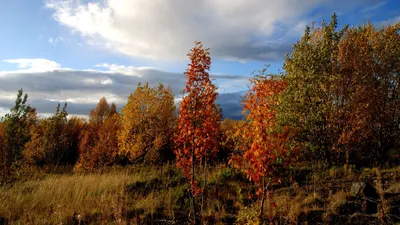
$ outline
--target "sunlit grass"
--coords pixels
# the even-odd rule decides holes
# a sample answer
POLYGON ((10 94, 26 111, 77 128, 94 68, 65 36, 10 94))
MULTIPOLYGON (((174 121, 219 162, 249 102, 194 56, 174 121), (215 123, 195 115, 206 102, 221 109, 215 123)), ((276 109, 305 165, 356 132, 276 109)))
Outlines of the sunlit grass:
MULTIPOLYGON (((15 224, 71 224, 80 222, 85 224, 114 223, 136 224, 138 220, 142 223, 153 223, 161 220, 172 222, 187 220, 191 206, 187 191, 189 186, 181 171, 172 165, 160 167, 142 166, 134 166, 105 168, 93 173, 83 172, 56 174, 46 174, 25 179, 10 185, 0 186, 0 223, 5 220, 15 224)), ((346 177, 341 179, 336 176, 330 176, 326 171, 310 177, 316 179, 302 185, 295 183, 271 191, 271 198, 267 198, 265 202, 264 213, 265 218, 288 223, 300 223, 302 216, 322 211, 325 219, 340 215, 341 208, 346 207, 348 192, 353 180, 346 177)), ((209 224, 223 224, 232 217, 238 224, 255 224, 259 219, 260 200, 254 196, 256 188, 252 183, 247 181, 243 174, 226 166, 219 165, 214 167, 210 166, 207 170, 208 181, 203 215, 207 220, 209 224)), ((383 172, 388 183, 384 193, 400 193, 397 177, 398 168, 383 172)), ((201 167, 197 174, 201 182, 201 167)), ((360 179, 364 179, 366 173, 360 173, 360 179)), ((199 195, 196 205, 201 203, 199 195)), ((388 199, 388 206, 392 203, 388 199)))
POLYGON ((0 187, 0 201, 3 205, 0 208, 0 216, 14 219, 23 223, 35 221, 35 223, 60 223, 72 219, 71 216, 75 215, 80 218, 106 213, 111 214, 116 210, 116 200, 126 198, 124 190, 127 185, 143 180, 157 177, 157 170, 144 170, 137 173, 132 173, 125 171, 102 173, 104 174, 58 175, 49 176, 41 180, 24 182, 15 184, 11 186, 0 187))

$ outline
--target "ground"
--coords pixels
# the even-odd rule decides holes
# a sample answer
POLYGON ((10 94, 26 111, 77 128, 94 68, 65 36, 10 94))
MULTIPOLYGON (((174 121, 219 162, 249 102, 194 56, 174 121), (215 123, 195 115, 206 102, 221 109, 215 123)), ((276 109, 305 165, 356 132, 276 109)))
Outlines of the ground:
MULTIPOLYGON (((146 224, 186 224, 189 220, 190 203, 187 182, 180 170, 171 165, 157 167, 138 165, 139 166, 113 167, 93 172, 73 172, 71 168, 53 169, 32 169, 15 183, 0 186, 0 224, 146 224)), ((316 167, 298 167, 293 169, 282 183, 272 186, 270 197, 266 202, 263 221, 259 221, 259 202, 255 194, 255 188, 242 173, 225 165, 215 165, 209 169, 203 216, 203 224, 253 224, 257 223, 274 224, 386 224, 400 223, 400 167, 387 169, 365 168, 357 170, 353 168, 343 167, 321 170, 316 167), (369 184, 373 193, 355 194, 353 189, 360 188, 356 185, 365 183, 369 184), (365 201, 365 194, 369 199, 365 201)), ((368 192, 366 187, 363 192, 368 192)))

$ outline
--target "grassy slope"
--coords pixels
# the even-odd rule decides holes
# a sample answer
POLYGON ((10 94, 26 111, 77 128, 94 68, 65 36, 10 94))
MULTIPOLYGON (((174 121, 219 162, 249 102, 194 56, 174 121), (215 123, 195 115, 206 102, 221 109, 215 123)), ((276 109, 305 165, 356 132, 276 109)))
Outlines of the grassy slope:
MULTIPOLYGON (((100 172, 85 174, 50 174, 16 183, 12 186, 0 186, 0 223, 5 222, 21 224, 77 224, 81 223, 96 224, 100 223, 145 224, 151 223, 164 224, 181 224, 188 220, 187 216, 190 204, 188 197, 186 180, 182 176, 180 171, 171 166, 157 168, 140 166, 123 168, 113 168, 100 172)), ((375 170, 365 170, 361 172, 350 172, 345 174, 342 168, 311 174, 302 174, 298 182, 284 187, 275 187, 271 199, 267 201, 274 202, 276 207, 266 207, 265 212, 266 217, 272 221, 283 223, 335 223, 340 224, 366 220, 370 223, 379 223, 385 219, 390 222, 396 221, 396 217, 385 217, 385 215, 394 215, 399 211, 400 195, 400 167, 389 170, 382 170, 377 179, 375 170), (385 209, 383 218, 379 213, 369 215, 363 214, 358 202, 348 199, 351 183, 361 180, 372 175, 376 187, 382 187, 383 201, 379 202, 379 209, 385 209)), ((223 166, 217 166, 208 172, 208 182, 206 208, 204 215, 206 224, 227 223, 251 224, 257 222, 258 205, 255 198, 250 198, 254 192, 254 188, 241 174, 223 166)))

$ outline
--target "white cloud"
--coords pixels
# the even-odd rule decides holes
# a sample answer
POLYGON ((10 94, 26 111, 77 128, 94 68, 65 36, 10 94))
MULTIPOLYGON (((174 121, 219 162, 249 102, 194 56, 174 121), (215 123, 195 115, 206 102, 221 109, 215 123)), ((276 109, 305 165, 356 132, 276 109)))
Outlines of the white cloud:
POLYGON ((184 1, 172 0, 153 1, 145 0, 108 0, 84 3, 77 0, 48 0, 46 6, 54 10, 54 19, 63 25, 82 35, 90 45, 99 46, 128 56, 167 59, 178 59, 185 58, 188 51, 193 45, 195 40, 202 41, 206 46, 211 48, 213 55, 224 58, 247 60, 245 59, 273 60, 282 58, 291 46, 283 40, 275 41, 279 38, 283 39, 299 36, 298 29, 293 30, 289 29, 283 33, 278 29, 283 25, 287 27, 303 25, 307 19, 306 14, 312 9, 329 0, 306 0, 302 1, 294 0, 251 0, 247 1, 239 0, 188 0, 184 1), (259 46, 256 40, 273 40, 273 42, 259 46))
POLYGON ((109 69, 105 71, 102 72, 109 73, 120 73, 126 75, 141 77, 143 72, 143 71, 148 70, 159 70, 159 69, 151 67, 138 67, 119 65, 113 64, 109 64, 103 63, 105 64, 98 64, 94 66, 96 67, 109 69))
POLYGON ((53 38, 51 36, 48 40, 49 43, 54 46, 57 46, 58 43, 64 41, 64 38, 63 37, 59 37, 53 38))
MULTIPOLYGON (((251 59, 266 61, 281 60, 290 51, 293 41, 299 37, 304 30, 304 25, 317 18, 311 13, 318 9, 318 15, 324 14, 328 17, 333 12, 343 12, 362 7, 380 7, 381 0, 252 0, 108 0, 91 0, 87 1, 73 0, 46 0, 46 6, 54 11, 53 17, 56 21, 82 36, 88 44, 133 57, 143 57, 157 59, 180 59, 185 58, 188 51, 193 45, 195 40, 203 42, 206 47, 210 47, 214 56, 226 59, 244 61, 251 59), (260 45, 260 40, 265 41, 260 45)), ((322 19, 318 16, 318 20, 322 19)))
POLYGON ((382 7, 387 4, 387 1, 381 1, 377 3, 370 6, 365 7, 361 9, 361 12, 365 13, 367 12, 371 12, 376 10, 382 7))
POLYGON ((391 18, 387 20, 382 21, 377 24, 380 26, 391 25, 397 23, 399 23, 400 21, 400 15, 397 16, 392 18, 391 18))
MULTIPOLYGON (((30 73, 45 72, 61 69, 61 65, 53 61, 48 60, 46 59, 38 58, 32 59, 24 58, 21 58, 17 59, 9 59, 3 60, 3 62, 15 64, 17 64, 17 68, 19 68, 20 69, 14 72, 26 73, 30 73)), ((0 71, 0 75, 5 73, 5 71, 0 71)))

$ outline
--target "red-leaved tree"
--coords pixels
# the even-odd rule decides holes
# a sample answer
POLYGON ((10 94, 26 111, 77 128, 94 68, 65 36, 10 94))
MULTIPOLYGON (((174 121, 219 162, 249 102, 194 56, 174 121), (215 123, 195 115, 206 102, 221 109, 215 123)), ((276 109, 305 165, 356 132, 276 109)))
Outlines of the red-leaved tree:
POLYGON ((175 150, 177 166, 183 169, 185 175, 190 181, 190 189, 192 196, 192 210, 196 221, 196 213, 194 197, 202 192, 202 190, 197 183, 195 176, 195 166, 201 163, 204 164, 204 185, 206 181, 206 176, 207 159, 214 156, 216 154, 218 142, 219 122, 221 118, 220 110, 216 104, 217 92, 217 88, 211 81, 209 75, 211 60, 208 49, 203 49, 201 42, 197 42, 188 55, 191 61, 185 73, 187 77, 187 82, 182 94, 183 98, 179 108, 178 123, 178 130, 175 139, 175 150))
POLYGON ((261 75, 250 80, 252 86, 247 94, 243 103, 244 107, 243 112, 246 115, 247 125, 243 127, 242 133, 244 141, 242 148, 242 155, 231 158, 230 163, 238 167, 246 173, 250 181, 254 182, 258 187, 257 195, 261 198, 260 216, 261 218, 264 207, 264 203, 269 186, 272 182, 276 182, 280 180, 279 173, 283 171, 282 169, 287 166, 290 161, 290 152, 285 144, 290 134, 290 130, 286 128, 278 129, 276 117, 277 111, 276 107, 279 105, 279 95, 284 89, 286 85, 284 81, 279 77, 275 76, 263 76, 264 71, 261 75))

